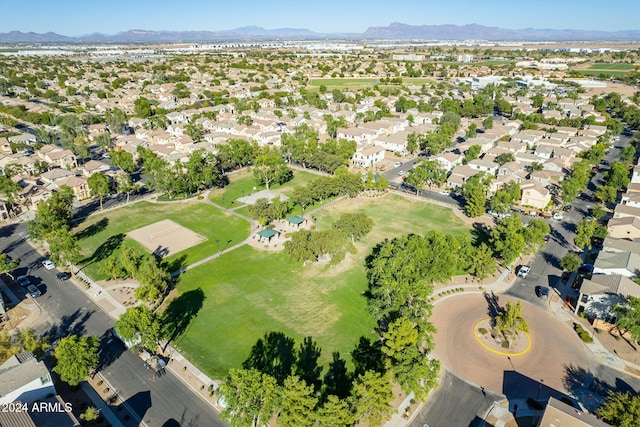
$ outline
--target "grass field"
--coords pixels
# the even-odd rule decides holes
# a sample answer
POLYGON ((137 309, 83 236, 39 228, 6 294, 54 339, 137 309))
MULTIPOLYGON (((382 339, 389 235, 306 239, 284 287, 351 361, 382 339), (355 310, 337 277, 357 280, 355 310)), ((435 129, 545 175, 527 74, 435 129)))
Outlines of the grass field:
POLYGON ((143 253, 149 253, 146 249, 135 241, 124 236, 128 232, 164 219, 170 219, 187 228, 206 237, 206 241, 166 258, 172 271, 183 265, 187 265, 217 252, 219 243, 215 240, 220 240, 222 246, 235 244, 248 237, 250 230, 246 221, 221 211, 213 206, 198 202, 157 204, 146 202, 140 202, 102 214, 92 216, 73 231, 78 236, 82 254, 85 258, 79 265, 85 265, 84 271, 95 280, 101 280, 107 277, 99 271, 102 263, 111 253, 118 253, 125 246, 135 247, 143 253))
POLYGON ((585 70, 576 70, 578 71, 582 74, 588 76, 598 76, 603 75, 609 77, 617 77, 622 76, 628 73, 628 71, 614 71, 602 69, 601 70, 587 69, 585 70))
POLYGON ((363 241, 357 243, 357 253, 348 255, 346 259, 336 266, 318 265, 294 268, 283 253, 264 252, 245 246, 183 274, 178 289, 180 295, 197 294, 201 288, 204 298, 201 309, 190 325, 187 331, 176 343, 177 347, 204 372, 213 377, 223 377, 231 367, 239 367, 249 354, 251 348, 266 332, 281 332, 295 339, 298 343, 306 336, 311 335, 322 349, 321 363, 326 366, 335 350, 344 354, 353 350, 361 336, 374 338, 375 320, 366 311, 366 300, 362 294, 367 287, 364 259, 381 240, 407 233, 422 233, 433 228, 452 233, 466 233, 469 229, 448 209, 405 199, 399 196, 388 196, 378 199, 356 199, 342 200, 315 213, 320 229, 326 228, 343 212, 363 211, 370 215, 374 222, 374 229, 363 241))
POLYGON ((627 70, 631 71, 635 69, 637 66, 633 64, 617 64, 613 63, 615 64, 591 64, 589 67, 590 70, 627 70))

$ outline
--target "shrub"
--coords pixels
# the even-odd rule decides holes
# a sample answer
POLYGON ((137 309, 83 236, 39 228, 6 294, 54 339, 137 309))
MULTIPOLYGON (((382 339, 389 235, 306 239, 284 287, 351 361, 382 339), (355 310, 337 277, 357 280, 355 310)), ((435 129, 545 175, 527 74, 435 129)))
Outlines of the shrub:
POLYGON ((509 348, 509 342, 505 340, 503 342, 502 340, 501 347, 507 349, 509 348))
POLYGON ((97 386, 102 386, 103 385, 103 381, 101 379, 99 382, 98 380, 97 386))
POLYGON ((574 324, 574 330, 585 343, 592 343, 593 339, 587 331, 579 324, 574 324))
POLYGON ((485 334, 488 332, 487 329, 483 328, 479 328, 478 331, 479 333, 484 335, 485 334))
POLYGON ((111 390, 107 387, 103 389, 103 393, 105 393, 105 394, 109 392, 111 390))

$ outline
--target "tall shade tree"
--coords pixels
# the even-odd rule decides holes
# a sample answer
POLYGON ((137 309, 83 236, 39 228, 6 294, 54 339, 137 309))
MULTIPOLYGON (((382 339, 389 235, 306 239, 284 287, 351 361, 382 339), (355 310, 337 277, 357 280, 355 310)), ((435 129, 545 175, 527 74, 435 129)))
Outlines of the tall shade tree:
POLYGON ((277 420, 277 426, 288 427, 310 427, 314 425, 314 409, 318 400, 314 393, 314 387, 307 384, 297 376, 293 375, 286 378, 282 388, 279 403, 279 414, 277 420))
POLYGON ((134 155, 126 151, 121 150, 117 151, 114 151, 110 153, 111 162, 116 166, 120 167, 124 172, 131 173, 136 170, 136 164, 134 160, 133 156, 134 155))
POLYGON ((579 268, 582 263, 582 258, 577 254, 573 252, 569 252, 561 259, 560 264, 564 270, 571 272, 575 271, 579 268))
POLYGON ((226 402, 226 407, 221 414, 221 418, 233 427, 253 427, 267 422, 277 410, 279 398, 279 388, 275 379, 254 369, 231 369, 224 382, 220 387, 221 393, 226 402))
POLYGON ((144 348, 151 349, 155 349, 159 339, 161 327, 159 319, 154 312, 144 305, 140 305, 126 310, 115 324, 115 328, 118 335, 127 341, 131 342, 135 342, 139 341, 144 348))
POLYGON ((103 198, 110 194, 110 182, 109 178, 105 175, 101 173, 94 173, 87 179, 87 183, 92 194, 95 196, 99 197, 100 203, 100 209, 103 210, 103 198))
POLYGON ((350 399, 341 399, 334 395, 329 395, 323 405, 316 411, 315 416, 316 426, 321 427, 344 427, 353 426, 356 420, 356 415, 351 410, 350 403, 350 399))
POLYGON ((358 419, 366 423, 371 426, 380 426, 391 414, 393 409, 390 404, 393 398, 392 387, 387 376, 374 371, 367 371, 362 375, 355 379, 353 391, 354 402, 358 419))
POLYGON ((337 221, 333 225, 334 228, 350 238, 353 244, 369 233, 373 227, 373 221, 369 216, 364 213, 343 213, 337 221))
POLYGON ((618 305, 614 306, 613 311, 617 314, 616 327, 620 330, 627 330, 636 341, 640 340, 640 298, 634 297, 629 297, 627 303, 623 305, 618 305))
POLYGON ((500 331, 514 331, 529 332, 529 327, 527 321, 521 316, 522 303, 519 301, 514 304, 509 301, 506 305, 505 310, 498 314, 496 318, 496 329, 500 331))
POLYGON ((606 422, 611 425, 617 427, 635 427, 640 425, 640 396, 633 395, 629 393, 616 392, 612 392, 607 397, 604 404, 597 409, 596 414, 606 422))
POLYGON ((256 157, 253 171, 254 177, 259 185, 265 185, 267 191, 272 183, 283 183, 291 179, 293 175, 291 169, 287 166, 285 161, 277 151, 266 149, 261 154, 256 157))
POLYGON ((98 351, 99 347, 99 339, 94 336, 80 337, 76 335, 71 335, 61 339, 55 350, 54 354, 56 361, 56 366, 52 369, 60 375, 61 379, 72 386, 77 385, 87 377, 94 368, 98 365, 99 357, 98 351))

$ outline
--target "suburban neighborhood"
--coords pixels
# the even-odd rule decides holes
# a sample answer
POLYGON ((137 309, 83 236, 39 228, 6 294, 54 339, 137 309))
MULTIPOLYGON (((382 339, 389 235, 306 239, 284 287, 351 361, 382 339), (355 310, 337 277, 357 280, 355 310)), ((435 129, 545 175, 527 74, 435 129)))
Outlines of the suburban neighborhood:
POLYGON ((633 42, 528 43, 519 42, 355 40, 255 41, 107 44, 3 43, 0 49, 0 400, 0 426, 200 426, 639 426, 640 280, 640 52, 633 42))

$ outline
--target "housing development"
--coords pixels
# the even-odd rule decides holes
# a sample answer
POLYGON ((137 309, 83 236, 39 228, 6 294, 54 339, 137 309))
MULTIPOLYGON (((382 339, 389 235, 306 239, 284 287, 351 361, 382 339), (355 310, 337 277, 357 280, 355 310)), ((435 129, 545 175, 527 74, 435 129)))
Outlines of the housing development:
POLYGON ((47 425, 46 416, 56 417, 55 425, 138 426, 220 425, 243 426, 639 426, 640 363, 637 358, 640 323, 640 51, 634 42, 519 42, 359 40, 265 40, 191 43, 12 43, 0 48, 0 306, 0 402, 12 410, 0 413, 0 425, 47 425))

